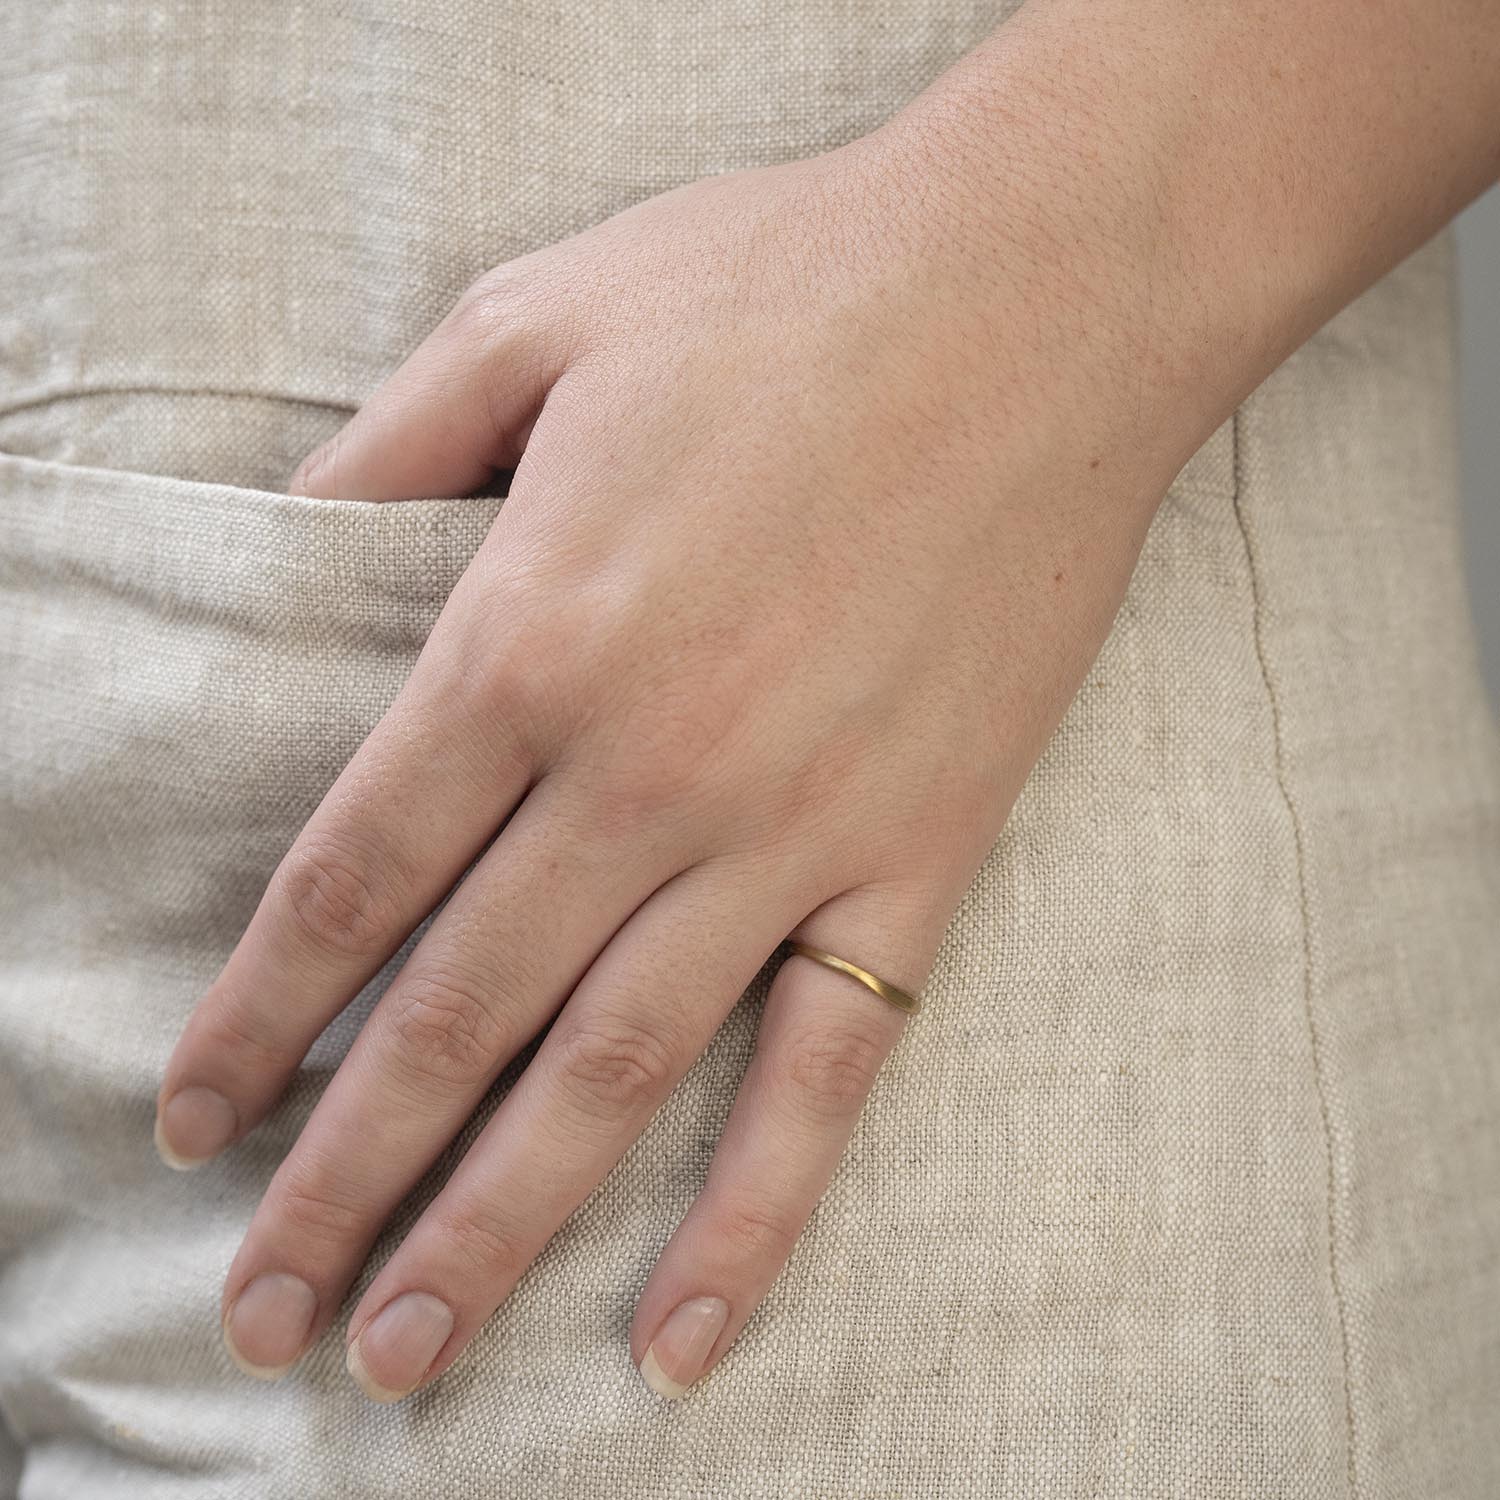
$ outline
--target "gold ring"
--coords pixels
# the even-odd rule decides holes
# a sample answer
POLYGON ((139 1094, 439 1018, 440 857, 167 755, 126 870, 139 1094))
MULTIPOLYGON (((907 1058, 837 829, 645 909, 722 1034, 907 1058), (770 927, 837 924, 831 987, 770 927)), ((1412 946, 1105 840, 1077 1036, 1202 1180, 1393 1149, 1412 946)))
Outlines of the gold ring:
POLYGON ((882 980, 867 970, 825 951, 797 941, 790 941, 791 952, 809 958, 853 978, 902 1011, 915 1016, 921 1008, 922 1002, 905 991, 882 980))

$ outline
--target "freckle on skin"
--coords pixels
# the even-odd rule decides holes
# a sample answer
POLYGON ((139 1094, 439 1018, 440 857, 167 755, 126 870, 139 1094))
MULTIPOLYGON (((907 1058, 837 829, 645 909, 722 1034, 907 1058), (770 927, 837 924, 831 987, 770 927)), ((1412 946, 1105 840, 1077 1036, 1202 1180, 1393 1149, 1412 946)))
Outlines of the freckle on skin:
POLYGON ((1094 457, 1090 462, 1090 470, 1099 468, 1101 461, 1100 457, 1094 457))
POLYGON ((1064 571, 1059 571, 1054 574, 1054 582, 1061 582, 1064 577, 1064 571))

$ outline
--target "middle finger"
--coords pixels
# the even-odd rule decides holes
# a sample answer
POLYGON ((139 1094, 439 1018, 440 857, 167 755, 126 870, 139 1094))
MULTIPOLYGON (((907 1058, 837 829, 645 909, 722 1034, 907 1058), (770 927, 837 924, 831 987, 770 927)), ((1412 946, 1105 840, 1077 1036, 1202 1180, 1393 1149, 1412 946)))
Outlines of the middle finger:
POLYGON ((502 1301, 558 1228, 612 1169, 710 1040, 762 965, 807 908, 809 879, 791 879, 785 862, 752 873, 743 857, 703 862, 674 879, 635 914, 589 971, 527 1069, 443 1189, 372 1284, 351 1317, 350 1371, 373 1399, 393 1400, 440 1373, 502 1301))
POLYGON ((600 816, 592 798, 557 777, 539 782, 421 940, 365 1025, 272 1181, 253 1218, 224 1287, 224 1334, 232 1354, 248 1372, 269 1378, 284 1372, 326 1328, 386 1219, 451 1141, 500 1072, 547 1021, 618 927, 686 861, 665 823, 652 839, 600 816))

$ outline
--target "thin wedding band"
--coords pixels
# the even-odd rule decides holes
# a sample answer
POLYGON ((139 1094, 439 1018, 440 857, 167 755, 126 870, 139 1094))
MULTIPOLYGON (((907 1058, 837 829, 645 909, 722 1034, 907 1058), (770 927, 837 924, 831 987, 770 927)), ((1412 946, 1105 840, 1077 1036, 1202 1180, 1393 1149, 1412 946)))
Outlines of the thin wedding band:
POLYGON ((915 1016, 921 1008, 922 1002, 905 991, 882 980, 865 969, 825 951, 797 941, 792 941, 790 945, 793 953, 804 956, 851 977, 902 1011, 915 1016))

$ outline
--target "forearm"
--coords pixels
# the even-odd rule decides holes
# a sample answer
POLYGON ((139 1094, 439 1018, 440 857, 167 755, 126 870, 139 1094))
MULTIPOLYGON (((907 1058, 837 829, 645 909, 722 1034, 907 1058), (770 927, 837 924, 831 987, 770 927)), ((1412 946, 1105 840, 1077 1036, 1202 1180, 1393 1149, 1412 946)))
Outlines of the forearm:
MULTIPOLYGON (((1003 281, 1006 328, 1056 361, 1103 360, 1134 410, 1128 432, 1164 447, 1144 487, 1185 458, 1257 383, 1320 324, 1433 233, 1500 174, 1500 3, 1491 0, 1268 0, 1258 5, 1212 5, 1183 0, 1034 0, 878 133, 882 146, 923 176, 922 193, 966 244, 973 266, 1003 281), (1016 318, 1018 300, 1036 313, 1032 325, 1016 318)), ((1118 424, 1098 433, 1102 445, 1128 437, 1118 424)))

